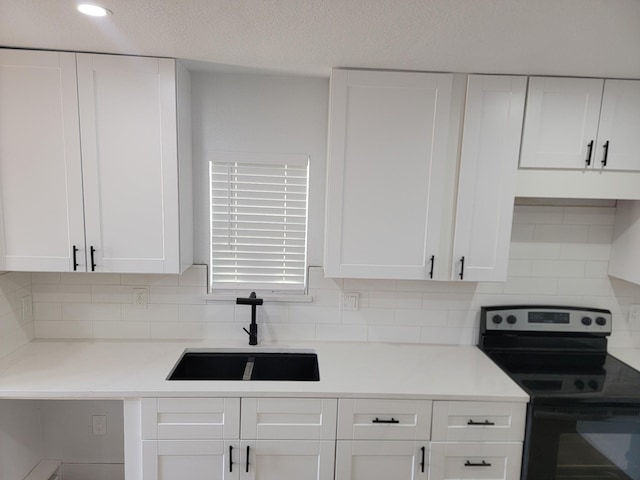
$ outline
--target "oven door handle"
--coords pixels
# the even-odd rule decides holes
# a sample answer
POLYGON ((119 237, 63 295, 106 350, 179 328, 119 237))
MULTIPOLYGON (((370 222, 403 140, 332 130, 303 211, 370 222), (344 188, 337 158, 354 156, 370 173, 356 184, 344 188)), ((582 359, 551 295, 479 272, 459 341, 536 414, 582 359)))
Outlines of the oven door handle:
POLYGON ((633 423, 640 423, 640 407, 586 407, 576 406, 562 409, 553 409, 541 407, 534 407, 533 413, 533 417, 539 419, 562 420, 568 420, 573 421, 577 420, 590 421, 600 421, 617 417, 623 417, 633 423))

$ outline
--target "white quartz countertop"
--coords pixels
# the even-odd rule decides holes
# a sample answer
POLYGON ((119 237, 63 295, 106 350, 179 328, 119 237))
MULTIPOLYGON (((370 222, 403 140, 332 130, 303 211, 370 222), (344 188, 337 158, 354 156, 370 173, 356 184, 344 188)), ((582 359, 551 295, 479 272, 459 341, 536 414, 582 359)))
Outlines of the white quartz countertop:
POLYGON ((474 346, 447 346, 404 344, 348 343, 323 343, 284 345, 262 345, 255 347, 204 342, 134 342, 32 341, 0 361, 0 398, 115 398, 165 396, 288 396, 405 398, 514 401, 528 402, 528 395, 474 346), (302 349, 316 351, 319 360, 320 382, 248 381, 167 381, 166 377, 186 348, 258 350, 302 349))

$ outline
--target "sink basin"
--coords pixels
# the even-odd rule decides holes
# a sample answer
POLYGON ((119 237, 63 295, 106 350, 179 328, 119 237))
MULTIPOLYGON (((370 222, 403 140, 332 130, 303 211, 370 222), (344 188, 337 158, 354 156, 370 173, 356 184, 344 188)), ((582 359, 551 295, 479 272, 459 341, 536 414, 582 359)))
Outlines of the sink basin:
POLYGON ((319 381, 319 372, 317 356, 315 353, 303 352, 264 352, 192 351, 186 350, 169 375, 168 380, 240 380, 249 381, 253 380, 270 381, 319 381))

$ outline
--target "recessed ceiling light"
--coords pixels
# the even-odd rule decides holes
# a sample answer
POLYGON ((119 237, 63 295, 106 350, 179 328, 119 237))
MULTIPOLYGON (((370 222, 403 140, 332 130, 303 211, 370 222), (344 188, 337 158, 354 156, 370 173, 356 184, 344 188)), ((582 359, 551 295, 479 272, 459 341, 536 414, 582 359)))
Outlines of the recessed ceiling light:
POLYGON ((100 17, 102 17, 112 13, 111 11, 103 7, 91 4, 77 4, 77 10, 86 15, 100 17))

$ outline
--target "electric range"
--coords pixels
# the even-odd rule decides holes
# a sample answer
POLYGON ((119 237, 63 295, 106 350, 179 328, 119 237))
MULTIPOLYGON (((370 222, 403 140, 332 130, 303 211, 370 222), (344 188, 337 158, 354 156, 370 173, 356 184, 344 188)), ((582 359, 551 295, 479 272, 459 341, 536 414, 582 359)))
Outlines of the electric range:
POLYGON ((612 316, 609 310, 577 307, 522 305, 483 307, 481 313, 479 347, 487 355, 529 394, 521 480, 608 480, 640 480, 640 373, 607 353, 607 337, 611 334, 612 316))

